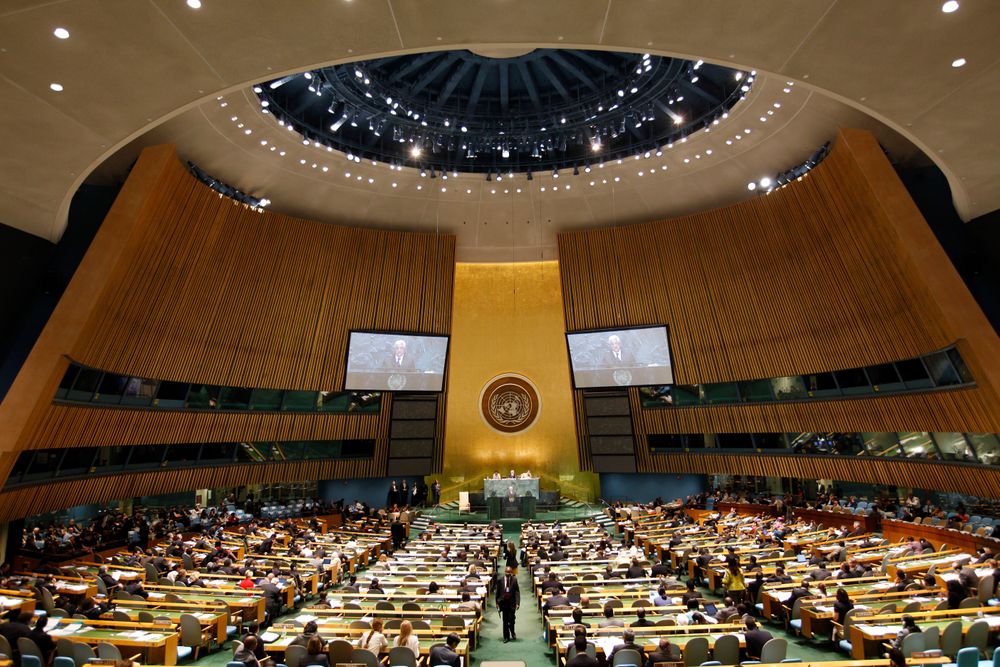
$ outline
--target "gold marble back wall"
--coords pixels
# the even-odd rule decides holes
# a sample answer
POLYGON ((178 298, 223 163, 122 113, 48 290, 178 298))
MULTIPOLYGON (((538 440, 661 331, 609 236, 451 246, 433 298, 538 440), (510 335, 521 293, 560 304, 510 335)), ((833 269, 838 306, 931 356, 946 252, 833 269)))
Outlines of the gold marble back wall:
POLYGON ((566 348, 562 298, 558 263, 550 261, 503 264, 456 264, 444 456, 442 495, 445 500, 456 498, 459 491, 482 491, 482 478, 499 469, 504 475, 512 467, 519 473, 527 469, 542 477, 542 489, 559 488, 566 495, 587 500, 597 497, 597 476, 581 472, 576 441, 569 362, 566 348), (483 389, 495 377, 509 373, 525 377, 535 386, 541 407, 533 425, 517 434, 501 434, 489 426, 480 413, 480 400, 483 389))

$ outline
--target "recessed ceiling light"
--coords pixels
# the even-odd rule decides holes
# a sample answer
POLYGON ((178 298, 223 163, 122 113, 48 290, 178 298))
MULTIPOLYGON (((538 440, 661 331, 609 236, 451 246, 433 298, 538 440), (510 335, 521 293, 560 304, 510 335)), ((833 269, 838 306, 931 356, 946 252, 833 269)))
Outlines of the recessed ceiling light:
POLYGON ((944 2, 940 10, 945 13, 953 13, 959 9, 959 2, 956 0, 949 0, 944 2))
POLYGON ((56 92, 60 92, 64 90, 64 88, 62 84, 57 83, 53 82, 49 86, 52 91, 56 92))
POLYGON ((953 68, 958 68, 964 66, 967 62, 965 58, 959 58, 954 60, 951 64, 953 68))
POLYGON ((199 9, 203 6, 201 0, 186 0, 187 6, 193 9, 199 9))
POLYGON ((53 32, 54 36, 60 39, 67 39, 71 36, 68 30, 62 27, 58 27, 53 32))

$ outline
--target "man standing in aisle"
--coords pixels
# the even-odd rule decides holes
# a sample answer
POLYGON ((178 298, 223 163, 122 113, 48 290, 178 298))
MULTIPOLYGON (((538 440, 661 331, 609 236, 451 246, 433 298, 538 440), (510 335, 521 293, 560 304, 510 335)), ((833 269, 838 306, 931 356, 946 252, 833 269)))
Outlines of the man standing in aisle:
POLYGON ((496 587, 496 605, 502 617, 503 637, 504 643, 516 639, 515 624, 515 614, 520 604, 520 595, 518 582, 511 567, 507 567, 504 574, 496 587))

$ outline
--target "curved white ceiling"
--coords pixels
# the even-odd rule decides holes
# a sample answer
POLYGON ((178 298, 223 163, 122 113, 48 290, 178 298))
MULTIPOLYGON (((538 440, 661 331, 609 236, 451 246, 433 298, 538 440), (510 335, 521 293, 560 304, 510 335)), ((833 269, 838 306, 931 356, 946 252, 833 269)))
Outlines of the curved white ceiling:
POLYGON ((748 196, 746 181, 796 165, 844 124, 872 128, 894 154, 912 158, 911 142, 930 156, 949 178, 958 212, 966 219, 1000 208, 1000 136, 995 125, 1000 88, 1000 4, 983 0, 962 0, 959 11, 945 15, 936 0, 865 3, 832 0, 688 3, 675 0, 297 0, 293 3, 205 0, 197 11, 181 0, 67 0, 40 5, 24 0, 9 0, 0 15, 0 119, 0 222, 52 240, 61 237, 70 198, 85 177, 116 153, 95 177, 117 174, 142 145, 167 141, 214 176, 251 193, 269 197, 281 211, 316 219, 456 232, 462 259, 499 260, 551 258, 556 230, 665 217, 727 203, 748 196), (539 46, 645 51, 705 60, 761 72, 752 94, 721 125, 647 161, 607 166, 593 187, 591 174, 486 183, 481 176, 425 180, 413 171, 393 172, 384 165, 349 165, 344 157, 306 146, 260 113, 245 89, 254 82, 319 65, 434 49, 513 50, 539 46), (749 127, 754 132, 729 146, 725 142, 749 127), (56 26, 70 30, 69 40, 52 36, 56 26), (951 67, 958 57, 966 58, 965 67, 951 67))

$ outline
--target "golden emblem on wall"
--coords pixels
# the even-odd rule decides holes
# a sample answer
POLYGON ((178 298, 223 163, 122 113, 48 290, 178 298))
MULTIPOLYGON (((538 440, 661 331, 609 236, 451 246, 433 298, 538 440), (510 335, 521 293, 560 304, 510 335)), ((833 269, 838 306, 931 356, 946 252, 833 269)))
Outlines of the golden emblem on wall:
POLYGON ((529 428, 536 420, 540 410, 540 399, 536 388, 526 377, 515 374, 505 374, 493 378, 486 383, 480 395, 480 414, 488 426, 501 433, 508 434, 520 433, 529 428))

